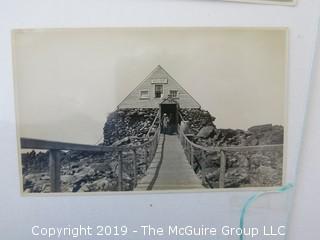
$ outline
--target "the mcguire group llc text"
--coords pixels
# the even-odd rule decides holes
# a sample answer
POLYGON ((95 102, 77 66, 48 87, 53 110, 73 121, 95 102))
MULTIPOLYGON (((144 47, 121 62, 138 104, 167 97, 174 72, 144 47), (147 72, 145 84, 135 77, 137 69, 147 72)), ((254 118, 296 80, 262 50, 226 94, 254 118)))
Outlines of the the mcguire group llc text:
POLYGON ((84 226, 80 225, 78 226, 54 227, 43 227, 36 225, 31 228, 32 235, 51 239, 58 238, 56 239, 70 237, 74 238, 86 236, 115 236, 138 235, 146 237, 177 236, 239 236, 241 235, 253 237, 260 236, 286 236, 286 226, 271 226, 273 225, 258 227, 249 227, 243 228, 227 226, 227 225, 219 227, 205 226, 204 225, 198 226, 193 226, 189 225, 185 226, 173 225, 164 226, 141 225, 137 227, 131 227, 124 225, 119 226, 113 225, 84 226))

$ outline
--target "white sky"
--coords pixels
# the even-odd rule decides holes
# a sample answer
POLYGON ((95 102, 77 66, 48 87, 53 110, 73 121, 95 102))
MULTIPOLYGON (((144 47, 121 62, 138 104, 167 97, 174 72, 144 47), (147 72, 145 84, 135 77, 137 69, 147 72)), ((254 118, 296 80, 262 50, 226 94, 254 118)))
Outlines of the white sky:
POLYGON ((245 129, 251 126, 265 123, 284 124, 284 101, 287 52, 286 32, 284 30, 256 29, 172 28, 124 29, 99 29, 15 31, 13 44, 18 116, 21 136, 82 143, 95 144, 101 136, 104 123, 108 114, 159 64, 174 78, 206 109, 217 118, 215 124, 220 128, 240 128, 245 129))

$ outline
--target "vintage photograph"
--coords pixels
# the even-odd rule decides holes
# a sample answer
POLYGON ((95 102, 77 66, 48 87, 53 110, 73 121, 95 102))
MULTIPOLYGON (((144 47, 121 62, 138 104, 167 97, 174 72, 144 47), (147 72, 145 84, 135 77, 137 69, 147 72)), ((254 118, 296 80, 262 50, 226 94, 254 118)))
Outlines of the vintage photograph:
POLYGON ((287 51, 287 28, 200 28, 111 28, 85 29, 24 29, 14 30, 12 35, 19 165, 21 176, 21 190, 22 194, 49 193, 138 192, 163 191, 201 191, 250 189, 281 186, 284 182, 286 157, 285 150, 287 117, 286 113, 287 51))
POLYGON ((265 4, 282 5, 296 5, 298 0, 223 0, 226 1, 240 2, 249 3, 265 4))

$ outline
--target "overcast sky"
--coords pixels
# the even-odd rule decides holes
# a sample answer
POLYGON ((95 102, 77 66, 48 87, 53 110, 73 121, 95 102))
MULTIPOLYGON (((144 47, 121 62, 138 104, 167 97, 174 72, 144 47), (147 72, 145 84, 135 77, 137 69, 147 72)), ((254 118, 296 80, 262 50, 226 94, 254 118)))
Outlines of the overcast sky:
POLYGON ((251 126, 266 123, 285 124, 284 101, 287 51, 286 47, 286 32, 282 30, 186 28, 178 29, 123 29, 41 30, 34 31, 28 30, 15 32, 13 45, 18 117, 21 136, 63 141, 94 144, 101 138, 104 123, 108 114, 159 64, 174 78, 206 109, 216 118, 216 125, 220 128, 237 128, 246 129, 251 126))

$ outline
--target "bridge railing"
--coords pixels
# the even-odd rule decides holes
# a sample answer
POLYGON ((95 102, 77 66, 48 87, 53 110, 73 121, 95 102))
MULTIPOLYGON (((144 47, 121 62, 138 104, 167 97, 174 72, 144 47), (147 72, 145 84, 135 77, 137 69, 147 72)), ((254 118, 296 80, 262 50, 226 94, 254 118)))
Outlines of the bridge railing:
MULTIPOLYGON (((211 188, 215 187, 210 185, 206 178, 207 171, 206 166, 211 164, 214 168, 219 169, 218 188, 224 188, 226 179, 225 178, 227 167, 228 161, 234 159, 240 155, 244 156, 248 161, 246 166, 248 170, 252 169, 253 165, 261 164, 261 162, 253 162, 252 157, 256 152, 262 153, 262 152, 266 155, 272 155, 273 159, 277 158, 279 155, 283 156, 283 144, 268 145, 246 146, 224 147, 205 147, 194 143, 187 137, 192 137, 194 134, 185 134, 180 124, 178 127, 178 135, 181 143, 185 151, 188 160, 195 172, 201 169, 201 176, 203 183, 208 184, 211 188), (211 160, 211 163, 207 162, 211 160)), ((277 167, 282 169, 282 165, 277 167)))
MULTIPOLYGON (((70 143, 28 138, 20 138, 20 145, 21 149, 48 150, 49 154, 49 167, 50 186, 51 192, 61 192, 61 162, 60 151, 80 151, 96 153, 109 153, 109 155, 116 155, 118 163, 117 171, 118 175, 117 183, 119 192, 124 190, 123 185, 124 162, 123 155, 130 152, 134 155, 131 162, 133 170, 133 185, 136 186, 138 178, 138 152, 142 155, 143 160, 147 169, 151 162, 156 152, 157 147, 160 135, 160 126, 157 127, 154 135, 145 142, 139 145, 108 146, 100 145, 91 145, 70 143)), ((105 159, 110 162, 114 159, 105 159)))
POLYGON ((149 137, 152 131, 155 127, 158 120, 158 125, 159 123, 158 127, 159 127, 161 123, 160 120, 160 110, 159 110, 156 115, 156 116, 149 129, 146 135, 149 139, 149 137))

